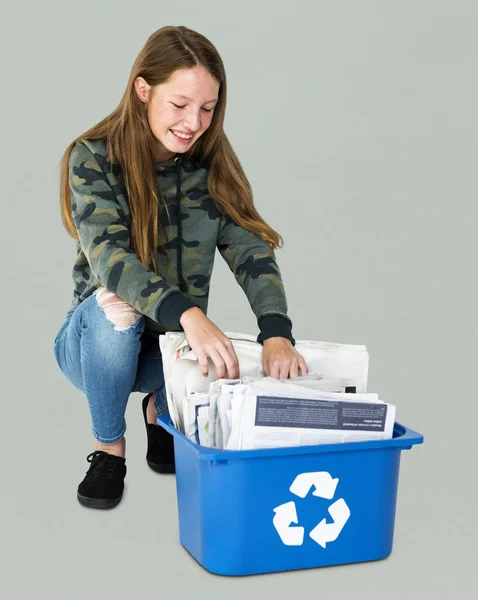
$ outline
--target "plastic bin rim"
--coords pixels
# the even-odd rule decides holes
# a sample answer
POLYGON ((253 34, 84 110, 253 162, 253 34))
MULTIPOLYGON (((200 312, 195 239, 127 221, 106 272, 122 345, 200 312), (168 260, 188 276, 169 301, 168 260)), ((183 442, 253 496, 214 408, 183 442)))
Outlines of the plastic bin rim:
POLYGON ((252 458, 260 458, 276 456, 318 454, 358 451, 393 448, 410 449, 413 445, 423 443, 424 438, 422 434, 397 422, 394 425, 394 434, 398 436, 388 440, 374 440, 359 442, 351 442, 293 447, 271 448, 248 450, 226 450, 201 446, 190 440, 173 425, 169 415, 158 415, 157 423, 174 436, 191 445, 195 450, 200 459, 214 462, 252 458))

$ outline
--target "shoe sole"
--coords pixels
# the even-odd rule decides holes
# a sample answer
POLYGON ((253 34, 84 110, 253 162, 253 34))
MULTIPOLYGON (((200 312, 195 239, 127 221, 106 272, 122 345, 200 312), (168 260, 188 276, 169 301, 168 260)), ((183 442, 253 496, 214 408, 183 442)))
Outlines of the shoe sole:
POLYGON ((175 473, 175 466, 173 465, 166 465, 168 464, 163 465, 151 462, 152 461, 147 460, 147 463, 150 468, 156 472, 160 473, 173 474, 175 473))
POLYGON ((113 499, 100 499, 87 497, 77 493, 77 498, 80 503, 84 506, 90 508, 104 509, 108 509, 113 508, 118 505, 122 498, 122 494, 119 498, 113 499))

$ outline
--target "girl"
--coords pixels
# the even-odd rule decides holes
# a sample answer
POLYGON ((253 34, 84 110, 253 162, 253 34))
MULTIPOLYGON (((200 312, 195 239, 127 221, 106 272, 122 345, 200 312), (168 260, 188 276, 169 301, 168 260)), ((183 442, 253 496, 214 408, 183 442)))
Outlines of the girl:
POLYGON ((202 35, 184 27, 165 26, 151 35, 134 63, 124 95, 118 107, 109 116, 77 138, 67 147, 61 162, 60 201, 63 226, 76 241, 77 254, 73 270, 74 298, 54 342, 54 356, 66 378, 87 396, 96 448, 87 458, 91 464, 76 493, 80 504, 95 508, 111 508, 121 501, 126 473, 125 452, 125 411, 130 392, 147 392, 142 405, 147 434, 147 463, 158 472, 175 472, 172 436, 156 423, 157 414, 168 413, 158 335, 167 331, 184 331, 188 343, 197 356, 204 377, 208 375, 208 359, 214 363, 218 378, 239 378, 239 364, 230 339, 206 316, 210 282, 216 246, 246 295, 257 320, 262 344, 264 373, 276 378, 295 377, 308 371, 303 357, 296 351, 283 283, 273 250, 282 244, 282 238, 264 222, 254 207, 250 185, 223 130, 226 102, 226 77, 222 61, 215 47, 202 35))

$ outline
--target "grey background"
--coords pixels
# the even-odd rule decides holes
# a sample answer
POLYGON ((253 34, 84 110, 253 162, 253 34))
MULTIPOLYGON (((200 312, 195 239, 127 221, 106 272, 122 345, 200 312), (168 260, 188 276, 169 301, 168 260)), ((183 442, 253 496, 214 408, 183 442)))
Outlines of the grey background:
MULTIPOLYGON (((5 598, 190 598, 285 598, 321 593, 329 597, 370 599, 467 598, 476 590, 477 524, 476 445, 477 284, 476 279, 477 169, 477 5, 474 1, 390 0, 282 2, 90 2, 17 2, 3 10, 0 30, 2 85, 1 107, 2 223, 2 413, 1 562, 0 595, 5 598), (369 389, 397 406, 397 420, 425 434, 425 443, 402 453, 394 548, 386 561, 234 579, 209 575, 187 553, 178 542, 175 478, 155 474, 145 465, 145 435, 138 393, 131 396, 127 414, 127 486, 122 504, 111 512, 89 511, 78 504, 75 491, 87 468, 85 457, 94 448, 86 400, 64 377, 53 359, 52 342, 70 303, 74 243, 59 223, 58 163, 67 143, 116 108, 135 58, 151 32, 166 24, 185 25, 208 36, 222 55, 228 76, 229 98, 225 128, 250 180, 259 212, 286 240, 277 255, 286 288, 296 338, 366 344, 370 353, 369 389)), ((218 254, 212 285, 209 317, 224 330, 258 333, 248 301, 218 254)))

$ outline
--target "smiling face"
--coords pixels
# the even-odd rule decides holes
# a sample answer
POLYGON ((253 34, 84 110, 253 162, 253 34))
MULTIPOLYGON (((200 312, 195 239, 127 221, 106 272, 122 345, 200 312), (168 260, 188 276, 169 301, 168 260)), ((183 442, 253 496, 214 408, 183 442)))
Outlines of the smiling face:
POLYGON ((172 158, 175 154, 186 152, 210 126, 218 99, 219 84, 201 64, 191 68, 179 69, 174 72, 167 82, 154 87, 149 86, 142 77, 137 77, 135 81, 135 89, 140 100, 147 103, 147 111, 148 121, 152 132, 157 141, 157 146, 155 157, 157 162, 164 162, 172 158))

